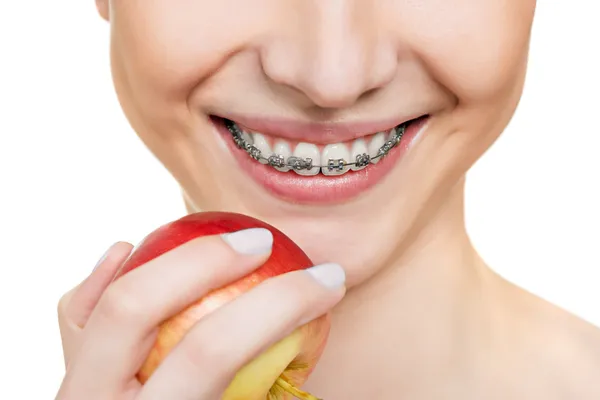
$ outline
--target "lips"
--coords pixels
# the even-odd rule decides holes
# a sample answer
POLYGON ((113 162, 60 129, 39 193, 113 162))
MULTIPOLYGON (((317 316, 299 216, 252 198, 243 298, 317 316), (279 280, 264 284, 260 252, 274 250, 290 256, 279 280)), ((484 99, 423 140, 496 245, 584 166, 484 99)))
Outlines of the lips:
POLYGON ((343 125, 301 124, 284 123, 282 130, 275 135, 271 120, 255 120, 253 126, 262 126, 268 132, 252 130, 236 121, 246 143, 252 143, 263 155, 275 154, 314 161, 313 168, 298 170, 282 165, 274 169, 275 164, 268 165, 268 157, 253 159, 246 150, 241 149, 226 125, 226 120, 214 117, 213 122, 227 144, 242 171, 271 194, 284 200, 299 203, 337 203, 346 201, 360 195, 379 183, 394 167, 406 152, 417 134, 425 127, 428 117, 424 116, 390 129, 389 121, 366 124, 343 125), (375 157, 369 165, 356 164, 344 165, 349 160, 355 160, 358 154, 374 157, 387 141, 388 149, 386 157, 375 157), (344 142, 324 144, 325 140, 322 136, 315 137, 315 131, 309 134, 306 128, 313 126, 331 140, 348 139, 344 142), (319 168, 317 166, 341 160, 346 160, 337 168, 319 168), (366 136, 364 128, 377 128, 382 130, 366 136), (396 142, 390 140, 400 127, 403 131, 396 142), (307 133, 306 137, 302 137, 301 133, 307 133))
POLYGON ((300 121, 285 119, 255 117, 235 114, 237 115, 223 115, 215 116, 214 119, 227 119, 233 121, 241 128, 250 132, 259 132, 268 137, 277 137, 292 142, 306 142, 321 145, 325 145, 333 143, 347 142, 365 136, 369 133, 385 132, 406 122, 416 120, 424 116, 421 114, 407 115, 400 117, 384 119, 373 122, 324 122, 300 121))

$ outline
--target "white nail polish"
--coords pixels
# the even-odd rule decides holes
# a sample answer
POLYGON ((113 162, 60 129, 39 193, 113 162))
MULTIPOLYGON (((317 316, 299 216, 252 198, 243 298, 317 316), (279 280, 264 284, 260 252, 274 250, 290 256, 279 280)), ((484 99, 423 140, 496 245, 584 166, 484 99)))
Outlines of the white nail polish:
POLYGON ((108 248, 102 256, 97 262, 92 271, 93 272, 105 261, 108 255, 111 251, 115 245, 114 243, 113 245, 108 248))
POLYGON ((337 264, 333 263, 327 263, 312 267, 306 270, 314 279, 322 285, 330 289, 336 289, 344 286, 346 277, 345 272, 341 266, 337 264))
POLYGON ((235 232, 221 235, 224 241, 235 251, 241 254, 248 255, 252 255, 268 253, 271 250, 273 242, 273 235, 268 229, 262 228, 251 228, 235 232))

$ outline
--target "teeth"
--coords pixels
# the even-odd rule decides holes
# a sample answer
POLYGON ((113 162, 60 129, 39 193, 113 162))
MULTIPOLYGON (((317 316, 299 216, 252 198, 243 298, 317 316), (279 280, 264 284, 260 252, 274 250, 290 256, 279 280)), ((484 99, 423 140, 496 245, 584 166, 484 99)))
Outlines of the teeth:
POLYGON ((242 137, 246 143, 250 144, 251 146, 253 143, 254 145, 252 136, 248 133, 244 131, 242 131, 242 137))
MULTIPOLYGON (((355 162, 358 155, 367 153, 369 155, 369 151, 364 139, 360 138, 353 142, 350 159, 349 162, 355 162)), ((354 165, 350 167, 353 171, 357 171, 365 168, 366 166, 359 167, 355 165, 354 165)))
MULTIPOLYGON (((378 151, 385 143, 387 134, 383 132, 379 132, 372 138, 370 143, 369 144, 368 148, 370 156, 373 157, 377 156, 378 152, 378 151)), ((371 163, 376 163, 380 161, 380 158, 375 158, 377 159, 372 159, 371 163)))
MULTIPOLYGON (((316 166, 321 165, 321 154, 317 146, 313 144, 305 143, 299 143, 296 147, 293 153, 294 156, 304 159, 308 158, 312 159, 312 164, 316 166)), ((314 167, 309 170, 294 170, 297 174, 306 176, 310 176, 317 175, 320 171, 320 167, 314 167)))
MULTIPOLYGON (((347 146, 344 144, 339 143, 337 144, 330 144, 325 147, 322 152, 321 156, 321 160, 324 160, 322 165, 326 165, 329 159, 337 160, 341 159, 346 162, 350 162, 350 153, 347 146)), ((331 171, 326 167, 321 168, 321 172, 325 175, 341 175, 347 172, 350 168, 349 166, 345 166, 342 170, 335 169, 331 171)))
MULTIPOLYGON (((254 132, 250 133, 242 131, 242 138, 245 143, 252 145, 260 151, 260 157, 259 161, 263 164, 270 164, 280 172, 287 172, 291 170, 302 176, 314 176, 320 172, 329 176, 342 175, 351 170, 356 171, 363 170, 367 166, 346 165, 339 169, 338 160, 342 160, 342 164, 353 163, 357 162, 357 156, 368 155, 359 159, 359 163, 377 163, 381 159, 377 157, 381 148, 397 135, 397 127, 384 132, 379 132, 366 141, 362 138, 355 139, 350 146, 345 143, 328 144, 320 151, 318 146, 313 144, 304 142, 298 143, 292 153, 290 144, 282 139, 276 140, 272 150, 266 135, 254 132), (294 169, 287 166, 281 167, 274 167, 278 163, 267 159, 274 154, 295 165, 294 169), (313 167, 309 170, 302 169, 302 160, 311 159, 313 167), (329 166, 330 159, 334 168, 330 171, 329 166)), ((251 154, 256 160, 259 156, 255 154, 251 154)), ((249 154, 251 149, 248 149, 249 154)))
POLYGON ((263 158, 258 161, 263 164, 267 164, 268 162, 266 159, 273 153, 267 140, 265 136, 259 133, 254 133, 251 135, 253 142, 254 146, 258 148, 261 152, 263 158))
MULTIPOLYGON (((279 140, 275 145, 273 151, 275 154, 282 155, 286 161, 292 154, 291 149, 289 145, 289 144, 284 141, 279 140)), ((283 172, 287 172, 291 169, 288 167, 275 167, 278 171, 283 172)))
POLYGON ((390 140, 393 139, 396 134, 396 128, 392 128, 388 133, 386 140, 390 140))

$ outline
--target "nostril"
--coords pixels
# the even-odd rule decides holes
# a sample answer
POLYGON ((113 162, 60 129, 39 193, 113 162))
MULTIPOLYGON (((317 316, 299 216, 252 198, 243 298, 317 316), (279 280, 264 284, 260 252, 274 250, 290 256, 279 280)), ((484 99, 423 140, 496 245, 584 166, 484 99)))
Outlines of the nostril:
POLYGON ((371 98, 378 93, 380 88, 373 88, 366 91, 361 95, 359 99, 366 100, 371 98))

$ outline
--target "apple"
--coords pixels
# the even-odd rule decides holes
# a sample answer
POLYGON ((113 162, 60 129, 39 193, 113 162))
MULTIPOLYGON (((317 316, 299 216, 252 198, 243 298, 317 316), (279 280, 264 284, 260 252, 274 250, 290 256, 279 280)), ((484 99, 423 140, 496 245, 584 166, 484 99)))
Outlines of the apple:
MULTIPOLYGON (((146 382, 162 361, 198 320, 241 295, 267 279, 289 272, 307 268, 313 265, 310 259, 291 239, 275 228, 259 220, 240 214, 224 212, 202 212, 189 215, 159 228, 146 237, 133 251, 116 276, 119 277, 157 257, 191 240, 202 236, 223 234, 249 228, 260 227, 271 230, 274 238, 272 253, 264 264, 248 275, 226 286, 210 292, 186 309, 160 324, 157 339, 137 376, 141 383, 146 382)), ((330 316, 326 314, 301 327, 268 349, 240 370, 224 393, 223 400, 282 400, 296 398, 304 400, 319 400, 314 396, 299 389, 313 370, 322 354, 330 331, 330 316)))

